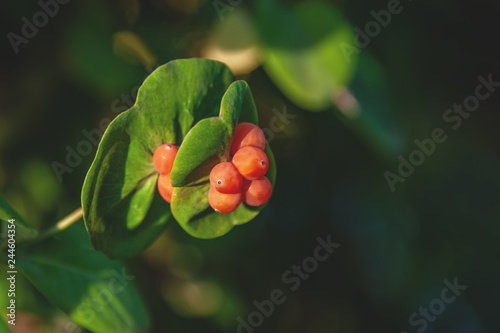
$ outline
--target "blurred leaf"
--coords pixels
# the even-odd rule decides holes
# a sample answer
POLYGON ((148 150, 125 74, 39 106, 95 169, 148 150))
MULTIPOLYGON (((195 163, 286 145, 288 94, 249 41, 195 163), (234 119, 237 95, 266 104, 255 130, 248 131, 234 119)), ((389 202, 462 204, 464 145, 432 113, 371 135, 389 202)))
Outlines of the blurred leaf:
POLYGON ((210 33, 211 42, 223 49, 229 51, 241 50, 256 45, 258 42, 258 31, 257 33, 254 20, 247 11, 239 7, 233 11, 225 13, 224 20, 218 21, 214 28, 210 33))
POLYGON ((339 95, 336 101, 336 106, 341 112, 336 113, 344 123, 355 131, 363 138, 367 145, 380 155, 388 159, 394 158, 401 153, 405 146, 405 138, 396 120, 397 113, 389 89, 388 80, 382 67, 368 52, 364 52, 360 55, 358 68, 348 90, 343 91, 346 94, 351 94, 355 101, 351 103, 345 103, 345 96, 339 95))
POLYGON ((91 248, 84 228, 80 225, 74 225, 57 235, 57 239, 51 239, 32 246, 20 252, 17 258, 18 266, 22 272, 28 279, 48 300, 66 313, 78 324, 94 332, 131 332, 146 331, 149 324, 145 308, 132 282, 134 277, 127 274, 123 265, 119 262, 111 260, 91 248))
POLYGON ((141 64, 147 68, 154 68, 156 64, 157 60, 155 56, 150 51, 147 46, 141 38, 132 31, 118 31, 113 36, 113 52, 124 59, 133 64, 141 64))
MULTIPOLYGON (((27 192, 30 204, 30 211, 32 210, 38 213, 51 210, 59 205, 62 195, 62 191, 59 183, 54 175, 54 171, 50 166, 50 165, 40 160, 32 160, 23 166, 20 171, 20 179, 24 188, 22 189, 27 192)), ((31 223, 35 222, 27 216, 31 223)))
POLYGON ((219 311, 223 300, 223 296, 221 288, 216 282, 199 280, 190 280, 184 281, 180 280, 168 285, 164 289, 163 295, 172 310, 181 316, 190 317, 208 317, 219 311))
POLYGON ((332 5, 321 2, 302 3, 290 10, 280 7, 272 1, 259 1, 259 13, 261 36, 266 51, 264 69, 282 92, 292 101, 301 107, 313 111, 325 110, 333 106, 337 107, 339 118, 365 140, 368 146, 385 158, 391 158, 400 153, 404 146, 404 138, 397 125, 395 112, 387 85, 387 80, 381 67, 366 51, 344 54, 345 45, 354 46, 354 33, 352 27, 332 5))
MULTIPOLYGON (((57 310, 47 302, 46 298, 42 296, 34 286, 21 274, 17 274, 15 283, 16 287, 15 296, 16 313, 21 313, 20 312, 33 314, 40 318, 49 319, 57 310)), ((8 312, 7 306, 9 305, 11 297, 9 297, 7 292, 2 292, 0 295, 0 307, 1 305, 0 315, 8 312)), ((0 290, 9 290, 9 281, 2 274, 0 281, 0 290)), ((7 267, 0 266, 4 273, 8 271, 7 267)))
POLYGON ((354 34, 351 26, 337 9, 330 4, 319 2, 310 2, 298 4, 293 10, 278 5, 275 1, 262 0, 258 2, 259 27, 260 35, 264 50, 264 69, 282 92, 291 100, 299 106, 308 110, 317 111, 326 109, 332 104, 331 100, 333 96, 349 83, 355 68, 356 60, 356 53, 349 59, 345 56, 341 47, 343 43, 352 44, 354 34))
POLYGON ((2 316, 2 318, 0 320, 0 332, 5 333, 10 333, 11 331, 9 327, 9 326, 5 320, 6 317, 2 316))
POLYGON ((0 194, 0 218, 2 225, 0 240, 4 240, 7 236, 7 221, 10 219, 15 219, 14 226, 15 224, 15 236, 16 242, 19 242, 35 238, 38 234, 37 230, 36 230, 31 226, 13 209, 10 206, 0 194))
POLYGON ((224 20, 218 22, 207 38, 206 44, 200 50, 202 57, 223 62, 228 66, 235 75, 242 75, 250 73, 261 64, 261 52, 254 20, 250 16, 247 12, 238 7, 235 11, 225 13, 224 20))
POLYGON ((156 188, 157 174, 152 163, 152 154, 159 145, 167 142, 179 145, 193 125, 205 117, 217 116, 222 96, 233 79, 233 75, 226 66, 221 63, 203 59, 176 60, 160 67, 149 76, 139 90, 138 99, 133 108, 121 114, 110 124, 103 137, 94 161, 87 175, 82 192, 82 203, 85 221, 93 246, 112 258, 126 258, 142 252, 158 235, 168 221, 173 219, 168 205, 160 196, 156 188))

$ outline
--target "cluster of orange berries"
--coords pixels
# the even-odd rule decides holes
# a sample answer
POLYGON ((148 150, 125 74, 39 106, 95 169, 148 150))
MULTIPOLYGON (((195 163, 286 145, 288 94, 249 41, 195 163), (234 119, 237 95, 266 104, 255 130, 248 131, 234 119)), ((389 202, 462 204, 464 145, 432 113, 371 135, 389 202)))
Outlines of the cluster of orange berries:
MULTIPOLYGON (((250 123, 239 123, 236 128, 230 150, 232 161, 219 163, 211 170, 210 177, 211 186, 208 193, 208 200, 210 205, 215 211, 225 214, 231 213, 243 202, 251 206, 260 206, 266 203, 271 196, 272 188, 270 181, 265 176, 269 166, 268 158, 264 151, 265 145, 265 135, 259 127, 250 123)), ((155 168, 160 174, 158 181, 158 190, 163 199, 170 204, 173 190, 170 175, 174 161, 178 151, 178 147, 172 144, 163 144, 156 149, 153 155, 153 163, 155 168)))
POLYGON ((230 150, 232 161, 217 164, 212 170, 210 174, 210 182, 211 186, 208 195, 208 202, 215 211, 225 214, 232 212, 243 202, 251 206, 260 206, 266 203, 271 195, 272 189, 271 183, 265 176, 269 166, 268 158, 264 151, 265 145, 265 136, 261 129, 256 125, 249 123, 239 123, 236 128, 230 150))

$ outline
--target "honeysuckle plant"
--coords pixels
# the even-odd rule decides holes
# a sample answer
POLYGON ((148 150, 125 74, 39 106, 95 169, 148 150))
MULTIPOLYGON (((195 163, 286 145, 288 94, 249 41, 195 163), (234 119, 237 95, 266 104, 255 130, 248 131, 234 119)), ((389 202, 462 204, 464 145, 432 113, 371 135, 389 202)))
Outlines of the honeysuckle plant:
MULTIPOLYGON (((235 81, 231 71, 222 63, 204 59, 186 59, 173 61, 155 70, 145 81, 138 93, 136 104, 129 110, 121 114, 110 124, 101 141, 94 161, 87 175, 82 192, 82 202, 85 224, 94 248, 113 258, 126 258, 140 253, 154 240, 167 223, 177 221, 184 230, 194 237, 203 238, 214 238, 225 234, 235 226, 246 223, 255 217, 264 206, 252 207, 242 204, 231 214, 219 214, 208 205, 209 175, 211 170, 216 164, 230 160, 230 145, 236 125, 240 122, 258 123, 256 108, 248 84, 243 81, 235 81), (158 146, 167 142, 180 146, 171 173, 172 184, 175 188, 170 205, 161 198, 156 187, 158 174, 153 165, 153 153, 158 146)), ((268 178, 274 184, 276 168, 270 147, 266 145, 265 151, 269 158, 268 178)))
MULTIPOLYGON (((118 293, 112 293, 107 306, 89 316, 85 308, 90 299, 112 279, 127 276, 123 264, 112 259, 125 259, 141 253, 156 239, 167 224, 177 222, 189 234, 198 238, 210 239, 224 235, 234 227, 248 222, 258 215, 264 206, 252 207, 242 203, 233 213, 223 214, 215 212, 208 203, 209 175, 212 168, 218 163, 230 161, 230 147, 235 128, 241 122, 258 124, 257 112, 249 86, 243 81, 235 81, 232 72, 222 63, 204 59, 183 59, 173 61, 159 67, 147 78, 139 89, 135 105, 115 118, 108 127, 101 140, 94 160, 87 174, 82 191, 82 207, 47 230, 39 233, 20 216, 0 196, 0 220, 16 220, 17 266, 21 274, 53 304, 65 312, 78 324, 95 332, 134 332, 146 330, 149 324, 145 309, 133 283, 118 293), (167 142, 177 145, 179 149, 170 175, 174 189, 171 204, 162 199, 157 188, 158 173, 153 166, 153 153, 157 147, 167 142), (87 233, 81 224, 65 229, 70 225, 83 217, 87 233)), ((270 161, 266 176, 274 187, 276 176, 276 167, 271 148, 267 143, 264 151, 270 161)))

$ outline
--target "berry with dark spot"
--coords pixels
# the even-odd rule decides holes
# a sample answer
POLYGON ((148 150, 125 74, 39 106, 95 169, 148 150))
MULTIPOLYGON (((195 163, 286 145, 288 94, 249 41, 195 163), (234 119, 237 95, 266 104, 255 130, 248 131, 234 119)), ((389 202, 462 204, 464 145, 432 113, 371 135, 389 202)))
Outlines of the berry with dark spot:
POLYGON ((211 186, 215 188, 219 192, 229 194, 239 193, 241 190, 243 182, 243 178, 235 166, 230 162, 224 162, 216 165, 211 171, 210 176, 210 180, 211 186))
POLYGON ((269 166, 269 162, 266 154, 261 150, 255 147, 247 146, 249 147, 244 147, 238 150, 233 157, 232 162, 239 172, 245 179, 250 180, 255 180, 261 178, 265 175, 267 171, 269 166))

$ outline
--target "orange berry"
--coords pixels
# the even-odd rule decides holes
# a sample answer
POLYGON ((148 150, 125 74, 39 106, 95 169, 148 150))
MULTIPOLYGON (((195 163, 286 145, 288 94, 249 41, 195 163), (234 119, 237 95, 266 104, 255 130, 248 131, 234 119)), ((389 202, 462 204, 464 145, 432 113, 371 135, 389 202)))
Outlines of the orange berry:
POLYGON ((166 202, 171 203, 172 195, 174 188, 171 183, 171 178, 170 173, 166 174, 160 174, 158 178, 157 185, 159 193, 166 202))
POLYGON ((270 182, 267 177, 263 177, 263 178, 255 180, 250 181, 246 180, 243 186, 243 200, 247 205, 254 206, 260 206, 266 203, 269 199, 271 195, 272 191, 272 186, 270 182))
POLYGON ((244 123, 237 124, 234 134, 233 139, 230 150, 231 155, 233 155, 240 149, 244 147, 251 146, 264 150, 265 146, 265 137, 263 132, 258 126, 251 123, 244 123))
POLYGON ((228 194, 218 192, 215 188, 211 186, 208 193, 208 200, 210 205, 215 211, 223 214, 227 214, 233 212, 239 206, 242 201, 242 193, 228 194))
POLYGON ((172 144, 164 144, 157 147, 153 155, 153 165, 157 171, 163 174, 170 173, 172 169, 173 164, 179 148, 172 144))
POLYGON ((261 178, 265 175, 267 171, 269 166, 269 162, 266 154, 261 150, 255 147, 247 146, 249 147, 244 147, 238 150, 235 154, 232 161, 235 166, 243 177, 248 180, 253 180, 261 178))
POLYGON ((212 186, 219 192, 229 194, 239 193, 241 189, 243 183, 243 179, 241 175, 236 168, 231 162, 225 162, 217 164, 211 171, 210 176, 210 182, 212 186))

